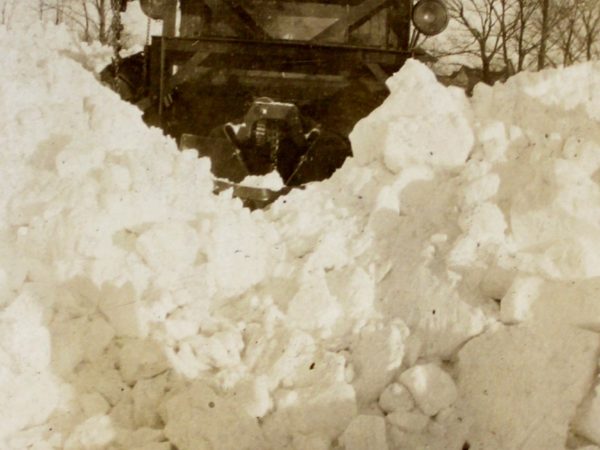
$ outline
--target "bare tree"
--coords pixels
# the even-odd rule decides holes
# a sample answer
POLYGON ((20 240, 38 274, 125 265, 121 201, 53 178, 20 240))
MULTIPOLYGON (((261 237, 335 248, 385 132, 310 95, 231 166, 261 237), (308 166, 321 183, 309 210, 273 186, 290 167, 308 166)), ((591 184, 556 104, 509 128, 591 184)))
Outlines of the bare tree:
MULTIPOLYGON (((476 49, 475 52, 481 60, 482 80, 488 83, 492 81, 491 72, 492 62, 503 48, 503 32, 501 23, 502 17, 506 17, 506 10, 502 9, 509 4, 500 0, 450 0, 448 3, 449 10, 454 19, 465 28, 473 39, 473 43, 476 49)), ((504 32, 509 33, 505 28, 504 32)))
POLYGON ((59 24, 63 22, 65 17, 65 1, 67 0, 55 0, 56 7, 55 10, 55 24, 59 24))
POLYGON ((500 42, 502 51, 502 56, 505 67, 512 68, 513 66, 510 56, 509 45, 511 38, 514 34, 516 25, 516 21, 508 19, 511 14, 512 6, 510 0, 498 0, 499 8, 495 7, 494 6, 493 11, 498 21, 501 40, 500 42))
POLYGON ((81 5, 83 13, 83 37, 86 42, 90 41, 91 36, 90 35, 90 20, 87 0, 81 0, 81 5))
POLYGON ((8 25, 13 15, 16 5, 15 0, 0 0, 0 24, 4 25, 8 25))
POLYGON ((509 73, 522 71, 526 68, 542 69, 547 66, 561 64, 567 65, 580 60, 590 60, 598 55, 597 43, 600 39, 600 0, 449 0, 449 8, 454 18, 472 38, 470 51, 480 57, 483 80, 489 82, 492 74, 490 69, 494 62, 498 65, 502 63, 509 73))
POLYGON ((45 12, 51 12, 55 23, 67 22, 75 29, 81 32, 82 39, 88 41, 96 39, 105 44, 110 42, 112 34, 110 27, 112 15, 111 0, 39 0, 38 4, 40 19, 42 19, 45 12))
POLYGON ((515 0, 514 33, 512 37, 514 53, 516 57, 515 71, 520 73, 525 67, 526 59, 537 46, 536 39, 532 37, 531 26, 535 13, 539 4, 539 0, 515 0))
POLYGON ((549 38, 551 45, 557 48, 560 56, 560 64, 567 66, 571 64, 577 60, 581 51, 580 50, 579 25, 578 0, 562 0, 556 3, 554 12, 555 20, 549 38))
POLYGON ((544 69, 546 62, 546 58, 547 46, 549 30, 549 20, 550 4, 549 0, 541 0, 541 30, 539 47, 538 56, 538 70, 544 69))
POLYGON ((106 43, 109 41, 108 30, 109 21, 108 17, 109 13, 108 9, 110 5, 109 0, 93 0, 93 5, 95 6, 98 19, 98 33, 99 39, 102 43, 106 43))
POLYGON ((585 52, 585 57, 588 61, 592 59, 593 55, 593 49, 594 45, 598 39, 600 32, 600 5, 597 0, 582 0, 577 10, 578 10, 582 25, 582 41, 585 52))

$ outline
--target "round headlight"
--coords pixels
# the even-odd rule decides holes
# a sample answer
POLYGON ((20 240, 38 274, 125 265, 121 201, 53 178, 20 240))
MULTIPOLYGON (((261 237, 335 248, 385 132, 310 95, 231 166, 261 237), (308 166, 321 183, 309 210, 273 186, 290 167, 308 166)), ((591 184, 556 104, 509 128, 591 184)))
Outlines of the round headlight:
POLYGON ((440 33, 445 29, 448 24, 449 20, 448 12, 444 4, 439 0, 421 0, 413 7, 412 20, 417 30, 427 36, 432 36, 440 33))
POLYGON ((162 20, 164 15, 165 10, 167 6, 168 0, 140 0, 140 5, 142 10, 144 14, 153 19, 158 20, 162 20))

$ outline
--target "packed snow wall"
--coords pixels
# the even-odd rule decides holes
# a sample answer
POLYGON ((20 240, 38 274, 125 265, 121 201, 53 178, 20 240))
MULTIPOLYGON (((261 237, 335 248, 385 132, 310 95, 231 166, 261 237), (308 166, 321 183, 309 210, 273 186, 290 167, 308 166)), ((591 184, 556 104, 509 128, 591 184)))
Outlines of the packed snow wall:
POLYGON ((592 64, 516 77, 500 87, 479 87, 471 101, 459 90, 442 87, 426 67, 412 60, 388 82, 392 93, 382 106, 357 125, 351 137, 356 156, 329 180, 293 192, 264 211, 250 212, 228 194, 213 195, 209 164, 142 123, 139 112, 98 83, 93 74, 99 52, 75 44, 58 28, 19 34, 1 31, 0 145, 0 448, 164 450, 239 449, 561 449, 600 444, 600 388, 596 387, 600 322, 600 176, 600 66, 592 64))

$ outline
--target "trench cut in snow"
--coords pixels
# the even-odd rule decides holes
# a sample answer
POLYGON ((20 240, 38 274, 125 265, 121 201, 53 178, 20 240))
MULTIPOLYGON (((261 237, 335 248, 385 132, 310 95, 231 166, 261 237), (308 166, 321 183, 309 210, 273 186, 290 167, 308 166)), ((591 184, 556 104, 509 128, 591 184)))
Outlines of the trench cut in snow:
POLYGON ((517 76, 501 86, 477 88, 471 101, 458 89, 442 87, 424 65, 412 60, 387 82, 392 93, 382 106, 356 125, 351 137, 356 154, 331 179, 290 193, 263 211, 250 212, 227 192, 213 196, 209 162, 178 148, 157 129, 147 129, 137 110, 100 85, 90 71, 106 51, 80 44, 61 27, 33 27, 26 33, 1 29, 0 114, 0 386, 0 448, 153 450, 238 449, 456 449, 571 448, 600 442, 599 386, 596 381, 599 348, 600 162, 600 65, 592 64, 517 76))

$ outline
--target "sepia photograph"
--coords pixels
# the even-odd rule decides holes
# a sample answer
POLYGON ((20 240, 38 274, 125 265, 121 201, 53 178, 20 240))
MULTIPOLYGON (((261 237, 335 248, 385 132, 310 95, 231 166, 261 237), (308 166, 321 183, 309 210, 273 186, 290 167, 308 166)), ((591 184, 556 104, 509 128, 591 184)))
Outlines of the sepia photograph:
POLYGON ((0 450, 600 450, 600 0, 0 0, 0 450))

